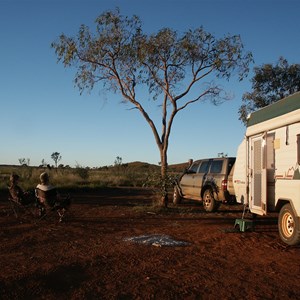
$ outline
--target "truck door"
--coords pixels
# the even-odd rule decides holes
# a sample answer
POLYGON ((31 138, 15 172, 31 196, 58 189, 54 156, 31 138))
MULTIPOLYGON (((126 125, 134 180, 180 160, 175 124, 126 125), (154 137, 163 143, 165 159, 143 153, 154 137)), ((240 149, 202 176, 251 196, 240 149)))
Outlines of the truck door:
POLYGON ((203 160, 197 172, 194 177, 194 184, 192 193, 193 197, 198 198, 200 197, 203 184, 205 180, 211 164, 212 160, 203 160))
POLYGON ((185 196, 189 196, 193 195, 194 185, 194 178, 198 171, 199 166, 201 163, 201 161, 195 161, 185 174, 183 176, 180 181, 181 190, 183 195, 185 196))
POLYGON ((249 193, 249 200, 250 208, 251 212, 261 215, 266 214, 267 182, 266 156, 266 133, 258 136, 252 137, 249 139, 250 151, 250 160, 249 193))

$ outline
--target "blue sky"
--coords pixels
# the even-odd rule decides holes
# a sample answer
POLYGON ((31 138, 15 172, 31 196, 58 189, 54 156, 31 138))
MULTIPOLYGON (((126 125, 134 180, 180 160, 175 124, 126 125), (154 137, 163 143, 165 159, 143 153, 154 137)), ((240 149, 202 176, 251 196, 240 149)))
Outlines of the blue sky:
MULTIPOLYGON (((74 87, 74 69, 65 69, 62 64, 58 64, 53 50, 49 45, 62 33, 73 36, 83 23, 91 27, 97 16, 108 9, 120 8, 123 15, 131 16, 135 14, 141 18, 144 30, 150 33, 165 27, 169 27, 182 32, 202 25, 205 30, 219 37, 229 34, 240 34, 246 50, 252 52, 255 62, 252 67, 268 63, 276 63, 281 55, 291 63, 299 63, 300 49, 299 18, 300 4, 299 0, 135 0, 0 0, 0 99, 1 103, 0 126, 1 139, 0 146, 0 164, 19 164, 19 158, 30 158, 30 165, 40 165, 43 159, 50 164, 54 163, 50 156, 54 152, 58 152, 62 155, 61 164, 74 166, 78 164, 82 166, 96 167, 114 164, 116 157, 121 157, 123 162, 142 161, 156 164, 160 161, 159 154, 151 129, 139 113, 135 110, 128 110, 128 106, 121 104, 121 96, 105 92, 98 85, 91 94, 80 95, 78 89, 74 87)), ((251 90, 251 73, 242 83, 235 77, 229 82, 218 82, 234 95, 234 99, 215 107, 208 103, 199 103, 188 108, 177 116, 172 130, 168 155, 169 164, 180 163, 192 158, 215 157, 220 151, 234 157, 246 129, 238 119, 238 111, 243 93, 251 90)), ((160 117, 160 109, 152 105, 151 99, 145 93, 145 98, 153 113, 160 117)))

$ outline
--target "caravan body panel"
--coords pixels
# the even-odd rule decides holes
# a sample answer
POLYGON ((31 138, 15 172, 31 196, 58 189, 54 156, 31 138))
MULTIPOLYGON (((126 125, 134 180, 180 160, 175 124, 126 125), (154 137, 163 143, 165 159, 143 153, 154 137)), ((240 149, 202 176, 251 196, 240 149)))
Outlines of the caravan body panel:
POLYGON ((300 154, 300 93, 296 93, 271 105, 253 113, 249 120, 244 140, 238 149, 234 175, 233 176, 236 198, 238 202, 248 204, 251 211, 257 214, 264 215, 269 211, 274 211, 280 208, 279 202, 291 202, 297 216, 300 215, 300 174, 299 170, 300 154))
POLYGON ((234 192, 235 192, 236 199, 237 203, 248 204, 247 187, 247 162, 246 164, 247 158, 247 153, 246 155, 247 147, 247 139, 245 138, 239 146, 237 152, 236 160, 234 168, 233 179, 234 192))

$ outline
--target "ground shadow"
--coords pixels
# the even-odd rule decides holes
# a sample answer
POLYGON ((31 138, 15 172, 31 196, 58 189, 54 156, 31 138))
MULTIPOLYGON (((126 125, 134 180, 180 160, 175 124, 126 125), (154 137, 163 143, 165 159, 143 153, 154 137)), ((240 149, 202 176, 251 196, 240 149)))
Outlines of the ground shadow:
POLYGON ((85 272, 84 268, 78 264, 73 264, 71 265, 61 266, 45 274, 34 274, 31 276, 18 279, 7 283, 3 282, 0 282, 1 289, 0 294, 0 299, 46 299, 48 293, 52 295, 56 295, 60 299, 67 299, 72 290, 78 286, 82 285, 82 282, 89 279, 85 272), (28 288, 29 285, 32 288, 28 288))

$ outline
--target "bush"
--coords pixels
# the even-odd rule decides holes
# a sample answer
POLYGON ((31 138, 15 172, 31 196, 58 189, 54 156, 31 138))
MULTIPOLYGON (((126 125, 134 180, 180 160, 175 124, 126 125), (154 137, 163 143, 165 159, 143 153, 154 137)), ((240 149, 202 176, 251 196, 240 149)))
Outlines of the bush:
POLYGON ((86 168, 81 167, 77 167, 75 170, 77 171, 74 173, 78 174, 81 179, 86 180, 89 178, 89 170, 86 168))

